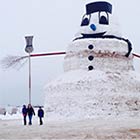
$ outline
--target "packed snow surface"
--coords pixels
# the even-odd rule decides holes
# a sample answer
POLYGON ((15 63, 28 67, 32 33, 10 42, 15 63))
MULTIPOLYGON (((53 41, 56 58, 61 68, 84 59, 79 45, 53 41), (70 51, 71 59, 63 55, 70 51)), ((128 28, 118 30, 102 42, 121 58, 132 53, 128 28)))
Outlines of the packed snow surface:
POLYGON ((3 140, 10 140, 12 139, 17 140, 22 139, 27 140, 31 139, 36 140, 44 139, 49 140, 139 140, 140 136, 140 124, 139 117, 133 117, 129 118, 125 117, 124 118, 114 117, 105 117, 93 119, 80 120, 76 121, 77 120, 69 121, 48 121, 44 120, 43 119, 44 123, 41 127, 38 123, 38 119, 37 116, 33 116, 33 124, 34 125, 30 126, 29 125, 25 126, 21 123, 23 122, 22 117, 22 116, 18 119, 13 119, 7 120, 8 119, 2 120, 0 120, 0 139, 3 140))

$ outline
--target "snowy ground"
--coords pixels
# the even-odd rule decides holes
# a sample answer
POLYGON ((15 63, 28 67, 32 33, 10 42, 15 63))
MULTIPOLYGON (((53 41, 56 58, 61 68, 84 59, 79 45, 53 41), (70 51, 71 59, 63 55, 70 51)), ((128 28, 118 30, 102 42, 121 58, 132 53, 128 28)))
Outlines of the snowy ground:
POLYGON ((117 118, 105 118, 107 119, 102 118, 85 120, 71 121, 56 121, 58 122, 46 121, 44 119, 44 125, 40 126, 39 124, 38 126, 38 119, 36 115, 33 119, 33 125, 31 126, 24 126, 22 120, 22 116, 17 115, 19 116, 17 118, 13 117, 6 119, 4 119, 1 115, 0 118, 0 129, 0 138, 1 140, 8 139, 15 139, 13 140, 20 139, 36 139, 57 140, 55 139, 64 140, 100 140, 139 140, 140 138, 140 122, 139 118, 133 117, 129 118, 125 118, 125 116, 123 119, 117 118))

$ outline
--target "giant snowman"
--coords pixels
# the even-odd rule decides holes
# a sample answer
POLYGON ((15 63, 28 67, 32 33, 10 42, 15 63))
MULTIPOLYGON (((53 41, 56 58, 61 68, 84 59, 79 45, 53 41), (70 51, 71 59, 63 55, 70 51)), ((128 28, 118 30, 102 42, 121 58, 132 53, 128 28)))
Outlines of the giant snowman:
POLYGON ((130 41, 121 36, 121 33, 116 20, 115 19, 112 12, 112 4, 108 2, 103 1, 99 2, 94 2, 86 4, 86 12, 83 16, 80 28, 78 32, 75 36, 71 43, 67 46, 66 55, 64 59, 64 74, 58 77, 54 80, 46 85, 45 92, 45 109, 47 117, 45 118, 54 120, 59 119, 84 119, 97 117, 118 116, 127 116, 140 115, 140 76, 134 71, 133 62, 133 56, 131 52, 132 48, 130 41))

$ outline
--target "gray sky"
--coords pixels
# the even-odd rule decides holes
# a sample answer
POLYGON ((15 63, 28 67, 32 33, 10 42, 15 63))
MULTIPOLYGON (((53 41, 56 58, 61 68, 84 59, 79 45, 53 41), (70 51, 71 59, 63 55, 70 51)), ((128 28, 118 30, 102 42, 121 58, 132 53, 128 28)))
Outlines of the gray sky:
MULTIPOLYGON (((0 26, 0 60, 9 55, 17 55, 21 56, 26 55, 25 50, 25 41, 24 36, 29 35, 33 35, 34 37, 33 41, 34 49, 34 53, 61 51, 65 51, 68 44, 72 39, 74 35, 78 30, 82 17, 85 11, 85 4, 93 0, 68 0, 70 1, 62 0, 54 0, 50 1, 44 0, 4 0, 0 0, 0 15, 1 19, 0 26)), ((0 105, 21 105, 28 102, 28 63, 19 70, 13 69, 4 70, 0 67, 0 105)), ((63 56, 59 56, 55 57, 40 57, 32 59, 32 103, 35 105, 40 104, 44 104, 44 87, 46 83, 50 80, 63 73, 63 56)), ((122 32, 124 37, 129 39, 133 45, 133 52, 140 53, 139 38, 139 30, 140 20, 139 16, 140 12, 140 7, 139 9, 140 2, 137 0, 130 1, 126 0, 119 0, 115 1, 112 0, 113 6, 113 14, 116 14, 120 23, 122 32)), ((140 66, 140 60, 135 59, 135 65, 136 71, 140 72, 139 68, 140 66)))

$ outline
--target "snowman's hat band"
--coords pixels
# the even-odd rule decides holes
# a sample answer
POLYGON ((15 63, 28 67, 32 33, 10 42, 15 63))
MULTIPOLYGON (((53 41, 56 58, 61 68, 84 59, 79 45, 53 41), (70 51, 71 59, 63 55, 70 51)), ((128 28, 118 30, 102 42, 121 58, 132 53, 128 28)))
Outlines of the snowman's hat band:
POLYGON ((90 14, 96 12, 101 12, 102 11, 107 12, 111 14, 112 12, 112 5, 110 3, 106 2, 92 2, 94 3, 90 3, 86 5, 86 14, 90 14))

